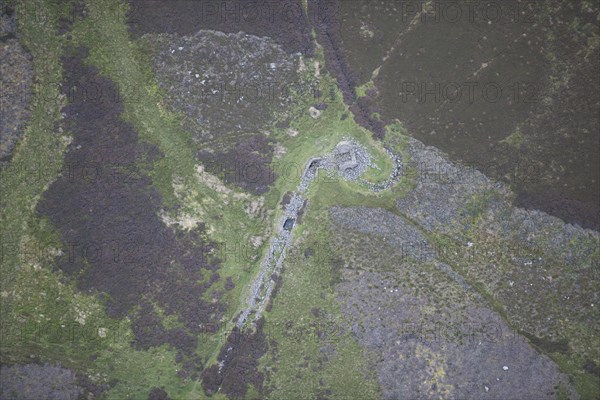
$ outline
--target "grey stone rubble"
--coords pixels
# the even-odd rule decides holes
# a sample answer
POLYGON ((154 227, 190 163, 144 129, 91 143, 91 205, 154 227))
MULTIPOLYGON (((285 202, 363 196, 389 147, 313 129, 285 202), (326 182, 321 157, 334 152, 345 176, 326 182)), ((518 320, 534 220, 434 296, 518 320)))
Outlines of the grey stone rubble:
POLYGON ((344 229, 354 230, 366 234, 373 234, 381 236, 393 247, 399 249, 402 255, 402 260, 412 259, 418 262, 431 262, 440 270, 464 289, 481 301, 485 301, 477 291, 466 282, 463 277, 446 264, 440 261, 435 247, 420 230, 402 218, 386 210, 364 207, 332 207, 330 211, 330 217, 336 224, 344 229))
MULTIPOLYGON (((285 206, 283 215, 279 223, 279 230, 271 240, 268 254, 262 261, 260 271, 250 287, 250 292, 246 301, 246 306, 238 318, 236 323, 237 327, 241 329, 249 318, 250 314, 254 313, 253 323, 257 321, 261 316, 271 296, 275 283, 273 278, 278 276, 288 248, 292 240, 292 230, 305 201, 305 195, 319 168, 326 170, 332 175, 336 173, 343 179, 357 181, 367 168, 374 165, 366 149, 354 141, 346 139, 340 142, 332 152, 322 157, 311 158, 307 163, 296 191, 292 196, 290 202, 285 206)), ((394 178, 398 176, 399 164, 399 158, 388 152, 397 165, 393 174, 394 178)))
POLYGON ((0 122, 0 166, 7 164, 12 155, 16 145, 23 135, 31 114, 30 110, 31 90, 33 79, 32 57, 27 50, 20 43, 14 15, 5 14, 6 8, 0 0, 0 122))
POLYGON ((384 147, 385 151, 393 162, 394 166, 389 177, 386 181, 379 183, 373 183, 361 177, 368 167, 380 169, 377 165, 373 163, 367 151, 361 145, 350 139, 344 139, 331 154, 325 156, 321 163, 322 167, 328 171, 332 177, 336 173, 344 179, 359 182, 373 192, 378 192, 389 189, 394 182, 398 180, 403 170, 401 157, 388 148, 384 147))
POLYGON ((17 30, 17 21, 15 20, 14 13, 9 14, 8 11, 9 10, 8 6, 4 1, 0 0, 0 40, 7 38, 11 38, 16 36, 17 30))
POLYGON ((570 380, 550 358, 534 350, 520 331, 557 343, 568 340, 569 351, 586 354, 598 324, 597 305, 600 301, 597 288, 598 254, 599 233, 564 222, 543 212, 515 207, 512 201, 514 196, 506 185, 492 180, 473 168, 450 162, 444 152, 409 137, 408 154, 411 162, 403 166, 417 169, 416 185, 408 194, 396 200, 397 214, 382 209, 332 207, 329 215, 336 228, 331 230, 344 266, 341 271, 343 279, 335 288, 345 318, 354 336, 378 361, 376 367, 384 399, 414 397, 414 393, 428 393, 428 397, 479 398, 485 393, 493 398, 556 398, 557 387, 561 386, 569 398, 579 398, 570 380), (465 246, 464 256, 454 251, 454 262, 467 267, 468 282, 449 264, 443 263, 444 245, 431 243, 415 246, 426 239, 426 233, 447 235, 465 246), (452 366, 433 390, 426 363, 440 359, 452 366), (471 288, 481 284, 501 306, 510 324, 471 288), (575 336, 562 325, 563 321, 580 324, 583 328, 575 336), (470 329, 453 337, 446 334, 457 326, 470 329), (444 390, 445 385, 453 391, 450 397, 444 390))
POLYGON ((269 130, 279 121, 286 118, 287 110, 296 100, 286 92, 287 82, 299 82, 297 72, 299 60, 298 55, 288 55, 282 47, 267 37, 259 37, 241 32, 227 34, 219 31, 201 30, 193 34, 184 36, 176 34, 147 34, 143 36, 154 51, 154 65, 160 85, 166 91, 168 103, 172 109, 185 115, 184 124, 198 142, 215 141, 226 147, 231 143, 238 143, 240 136, 269 130))
POLYGON ((285 229, 284 226, 288 220, 296 221, 300 210, 304 203, 304 198, 301 193, 301 188, 298 193, 294 193, 289 203, 285 208, 284 214, 279 222, 280 229, 270 242, 267 256, 263 259, 259 273, 252 284, 250 289, 250 293, 247 300, 247 306, 238 318, 237 324, 238 328, 242 328, 251 313, 255 311, 254 321, 259 319, 266 306, 274 288, 273 274, 278 275, 285 257, 287 248, 292 239, 291 230, 285 229))
POLYGON ((376 167, 372 162, 368 153, 361 145, 349 139, 343 139, 331 153, 324 156, 319 164, 319 166, 327 171, 330 176, 339 176, 346 180, 353 181, 358 180, 368 167, 376 167))

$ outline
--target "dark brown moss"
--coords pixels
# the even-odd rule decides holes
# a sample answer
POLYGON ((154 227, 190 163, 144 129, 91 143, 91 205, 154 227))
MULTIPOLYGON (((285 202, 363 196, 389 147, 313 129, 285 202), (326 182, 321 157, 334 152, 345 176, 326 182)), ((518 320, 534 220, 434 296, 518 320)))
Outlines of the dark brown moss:
POLYGON ((204 257, 214 245, 204 240, 201 228, 190 233, 176 232, 165 226, 158 216, 161 211, 161 199, 147 173, 153 162, 163 156, 155 146, 140 142, 135 129, 121 119, 123 104, 112 95, 117 91, 115 85, 85 63, 87 49, 69 49, 69 55, 63 59, 64 78, 63 91, 71 101, 63 110, 67 130, 74 134, 65 157, 65 166, 61 176, 45 192, 37 208, 39 214, 49 218, 59 232, 64 246, 63 255, 56 258, 58 268, 75 281, 79 290, 98 295, 105 302, 107 314, 114 318, 131 317, 135 338, 133 346, 144 349, 167 343, 184 355, 186 372, 192 377, 201 366, 199 360, 194 356, 201 325, 217 321, 223 311, 221 304, 204 301, 203 295, 210 285, 220 279, 215 262, 204 257), (166 330, 151 304, 156 304, 168 315, 176 315, 184 327, 166 330), (93 97, 85 88, 94 88, 93 97))
POLYGON ((277 177, 270 166, 273 153, 273 144, 271 140, 261 135, 256 135, 246 138, 240 141, 233 150, 220 153, 214 153, 206 151, 200 151, 197 155, 198 159, 205 165, 208 172, 216 175, 226 183, 236 185, 243 189, 259 195, 267 192, 270 186, 277 177))
POLYGON ((290 203, 292 196, 292 192, 289 191, 284 194, 280 203, 280 204, 283 210, 286 206, 290 203))
POLYGON ((370 100, 370 95, 357 99, 355 92, 359 80, 347 61, 342 48, 342 41, 340 35, 339 16, 336 12, 340 9, 338 0, 308 0, 309 15, 320 15, 314 22, 318 42, 323 46, 327 69, 336 79, 344 100, 354 115, 356 123, 370 130, 376 138, 382 139, 385 135, 385 125, 380 121, 371 117, 375 111, 370 100))
POLYGON ((290 54, 299 52, 305 55, 312 56, 314 52, 314 46, 311 37, 311 29, 308 18, 301 12, 302 4, 301 0, 282 0, 275 2, 249 2, 245 0, 203 1, 178 0, 166 2, 138 0, 132 0, 128 21, 131 31, 139 36, 145 33, 177 33, 183 35, 193 34, 202 29, 221 31, 227 33, 236 33, 241 31, 260 37, 268 36, 281 45, 290 54))
POLYGON ((262 398, 264 377, 258 369, 258 361, 266 351, 265 335, 263 331, 264 323, 264 318, 260 318, 256 325, 255 333, 240 331, 236 326, 232 331, 225 344, 222 348, 218 357, 219 362, 222 366, 220 370, 216 364, 202 371, 202 384, 206 394, 210 396, 219 390, 231 398, 237 399, 245 398, 249 385, 255 386, 262 398))
POLYGON ((226 280, 226 282, 224 288, 227 290, 231 290, 236 287, 235 286, 231 277, 227 277, 226 280))
POLYGON ((170 398, 167 393, 163 388, 154 387, 150 392, 148 398, 148 400, 170 400, 170 398))

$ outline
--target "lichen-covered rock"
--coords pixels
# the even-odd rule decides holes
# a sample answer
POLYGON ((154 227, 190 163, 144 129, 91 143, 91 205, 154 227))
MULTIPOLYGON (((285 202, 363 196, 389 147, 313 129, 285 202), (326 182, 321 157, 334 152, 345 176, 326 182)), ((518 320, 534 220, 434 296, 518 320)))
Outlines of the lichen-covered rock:
POLYGON ((388 211, 381 209, 361 207, 345 208, 335 207, 330 209, 330 217, 335 224, 341 229, 348 229, 360 232, 366 234, 374 234, 384 237, 385 241, 396 248, 401 252, 403 258, 412 258, 418 260, 431 260, 436 255, 433 247, 421 233, 418 229, 411 225, 400 217, 388 211))
POLYGON ((0 127, 0 163, 8 161, 16 143, 22 135, 30 115, 29 106, 33 73, 31 57, 21 45, 18 40, 13 38, 5 41, 0 41, 0 118, 1 122, 0 127))
POLYGON ((155 51, 154 63, 159 85, 166 90, 168 103, 173 109, 185 115, 185 125, 199 143, 214 140, 223 143, 234 137, 239 138, 240 134, 257 133, 271 128, 292 103, 291 89, 297 80, 298 57, 288 55, 281 47, 268 38, 261 38, 243 33, 229 34, 211 31, 200 31, 192 35, 182 37, 174 34, 144 35, 155 51))
MULTIPOLYGON (((514 196, 507 186, 494 181, 470 167, 453 163, 439 150, 410 138, 408 149, 409 161, 403 165, 403 170, 416 170, 416 186, 405 196, 397 200, 397 212, 422 229, 415 229, 427 242, 421 247, 406 246, 419 237, 406 228, 407 222, 393 214, 383 219, 376 216, 385 212, 358 208, 343 209, 333 208, 330 212, 336 234, 347 238, 337 242, 345 261, 344 267, 361 266, 361 272, 395 271, 398 276, 411 270, 406 261, 415 261, 423 276, 414 271, 409 288, 417 287, 419 296, 444 299, 447 293, 437 293, 436 287, 446 287, 440 279, 449 279, 466 293, 480 293, 480 297, 468 301, 459 295, 446 300, 444 304, 464 308, 468 303, 501 314, 505 323, 518 329, 520 340, 528 340, 538 351, 553 357, 558 354, 560 359, 583 370, 593 371, 600 362, 600 353, 594 345, 600 324, 598 276, 600 233, 569 224, 543 212, 516 207, 513 203, 514 196), (348 250, 346 246, 354 246, 354 250, 348 250)), ((367 283, 366 288, 352 287, 347 293, 357 293, 362 298, 370 296, 370 303, 381 301, 374 295, 367 295, 374 283, 367 283)), ((502 398, 517 398, 534 394, 510 392, 503 393, 502 398)), ((549 393, 540 393, 536 398, 549 397, 549 393)), ((597 379, 590 371, 586 379, 597 379)), ((470 392, 464 394, 465 398, 477 396, 470 392)), ((458 308, 447 313, 457 316, 458 308)), ((537 382, 539 375, 527 377, 537 382)), ((367 332, 369 339, 377 336, 367 332)), ((486 384, 491 393, 494 387, 486 384)))
POLYGON ((243 32, 260 37, 269 37, 282 46, 289 54, 300 53, 310 56, 314 53, 315 48, 311 34, 311 20, 325 16, 312 14, 308 17, 302 12, 303 0, 254 1, 241 0, 197 1, 162 1, 130 0, 130 9, 127 16, 129 29, 135 35, 141 35, 147 33, 175 33, 181 35, 188 35, 193 34, 199 30, 212 30, 227 33, 243 32))
POLYGON ((24 365, 2 366, 0 370, 0 398, 5 399, 37 399, 60 400, 77 400, 83 393, 83 389, 77 385, 77 377, 73 371, 58 366, 31 364, 24 365))
POLYGON ((567 377, 550 358, 537 352, 524 337, 508 325, 494 309, 448 265, 437 261, 439 255, 432 251, 424 235, 404 219, 385 210, 357 208, 331 208, 332 248, 341 261, 341 280, 334 286, 349 330, 373 360, 384 399, 411 398, 438 398, 477 399, 485 397, 508 399, 534 398, 539 399, 554 399, 558 388, 573 398, 577 396, 567 377), (424 241, 424 246, 415 248, 402 245, 424 241))
POLYGON ((188 36, 181 36, 174 34, 148 34, 144 36, 153 51, 153 60, 159 86, 166 91, 166 102, 172 111, 184 116, 183 125, 197 143, 197 155, 208 171, 225 181, 257 194, 265 193, 275 177, 269 166, 273 156, 274 144, 269 135, 274 126, 284 123, 289 119, 291 108, 295 103, 294 90, 305 90, 308 85, 300 84, 298 76, 299 55, 288 55, 284 49, 269 38, 261 38, 243 33, 228 34, 212 31, 200 31, 188 36))
POLYGON ((14 17, 14 9, 2 0, 0 0, 0 41, 16 36, 16 32, 17 26, 16 21, 14 17))
POLYGON ((503 185, 495 183, 473 168, 453 163, 439 150, 433 147, 426 146, 421 142, 411 138, 409 141, 408 152, 411 160, 404 166, 404 170, 414 169, 418 174, 417 187, 405 197, 397 201, 398 210, 416 221, 428 231, 439 231, 455 235, 463 228, 467 227, 469 222, 480 212, 479 205, 475 205, 470 209, 466 209, 465 205, 476 196, 481 197, 481 207, 497 207, 500 202, 508 198, 510 193, 503 185))

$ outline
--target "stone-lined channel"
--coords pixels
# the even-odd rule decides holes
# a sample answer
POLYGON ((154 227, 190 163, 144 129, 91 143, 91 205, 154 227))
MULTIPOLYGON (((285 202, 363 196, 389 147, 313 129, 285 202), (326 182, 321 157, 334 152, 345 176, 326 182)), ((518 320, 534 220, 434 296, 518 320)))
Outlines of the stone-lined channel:
POLYGON ((252 325, 260 318, 272 294, 275 284, 274 277, 278 277, 288 248, 292 241, 292 235, 300 211, 305 205, 307 192, 319 169, 324 169, 331 173, 337 171, 340 177, 347 180, 356 180, 375 192, 387 189, 400 176, 401 166, 401 159, 386 147, 386 151, 394 162, 394 168, 388 180, 379 184, 372 184, 360 177, 369 166, 377 168, 371 161, 367 152, 362 146, 351 140, 344 140, 338 144, 333 152, 327 155, 310 159, 307 163, 296 191, 292 194, 291 199, 284 208, 284 212, 278 224, 278 232, 270 239, 268 252, 262 261, 259 273, 255 278, 250 288, 245 307, 237 319, 236 326, 241 329, 253 313, 252 325))

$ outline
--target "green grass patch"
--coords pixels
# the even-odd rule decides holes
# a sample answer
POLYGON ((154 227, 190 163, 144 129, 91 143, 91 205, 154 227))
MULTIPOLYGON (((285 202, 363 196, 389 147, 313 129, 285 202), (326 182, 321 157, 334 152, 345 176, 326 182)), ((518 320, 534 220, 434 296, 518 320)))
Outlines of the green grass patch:
POLYGON ((504 143, 518 150, 521 149, 521 148, 525 141, 525 138, 523 134, 518 127, 513 133, 501 141, 501 143, 504 143))
POLYGON ((375 86, 372 80, 370 80, 364 84, 356 87, 355 90, 356 98, 366 96, 368 91, 375 88, 375 86))
POLYGON ((271 349, 260 361, 269 377, 270 398, 314 398, 329 392, 328 397, 346 399, 356 398, 371 399, 380 397, 378 385, 373 371, 368 368, 367 360, 362 348, 347 334, 340 331, 343 322, 331 283, 335 273, 332 269, 328 239, 328 224, 322 222, 328 219, 326 209, 313 207, 306 218, 301 240, 297 241, 300 250, 291 252, 292 256, 286 259, 283 285, 275 298, 271 312, 266 313, 266 330, 271 349), (315 255, 306 259, 302 249, 315 248, 315 255))

